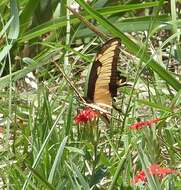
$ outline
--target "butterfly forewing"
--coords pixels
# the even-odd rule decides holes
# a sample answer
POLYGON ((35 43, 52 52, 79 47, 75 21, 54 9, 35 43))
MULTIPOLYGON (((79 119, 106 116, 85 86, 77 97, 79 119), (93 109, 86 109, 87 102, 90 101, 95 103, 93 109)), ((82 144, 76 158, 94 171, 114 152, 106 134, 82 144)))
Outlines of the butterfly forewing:
POLYGON ((88 101, 99 105, 110 106, 112 106, 112 98, 116 96, 117 94, 117 84, 118 80, 117 75, 117 63, 119 58, 120 46, 121 45, 119 39, 115 38, 108 41, 103 45, 101 49, 97 54, 94 62, 91 69, 88 84, 87 97, 88 101))

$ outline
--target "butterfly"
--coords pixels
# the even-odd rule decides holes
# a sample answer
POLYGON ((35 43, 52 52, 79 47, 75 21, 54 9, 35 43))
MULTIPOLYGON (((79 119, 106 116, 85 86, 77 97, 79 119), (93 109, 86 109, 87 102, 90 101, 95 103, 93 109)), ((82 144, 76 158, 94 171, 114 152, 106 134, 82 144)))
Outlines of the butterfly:
POLYGON ((112 38, 105 43, 97 54, 91 68, 89 75, 88 83, 87 92, 85 99, 88 102, 100 107, 107 108, 107 107, 112 108, 112 106, 113 98, 117 96, 117 88, 119 87, 120 79, 125 82, 125 77, 120 78, 118 74, 117 67, 119 61, 119 57, 121 44, 120 39, 116 38, 112 38))
POLYGON ((120 87, 120 80, 121 78, 121 83, 125 82, 126 78, 122 76, 119 76, 119 74, 117 70, 117 66, 119 62, 119 55, 120 51, 121 43, 119 38, 113 38, 109 40, 100 48, 100 49, 96 55, 95 59, 90 70, 89 75, 86 96, 82 97, 79 92, 74 86, 62 70, 59 65, 55 64, 59 69, 71 87, 72 87, 82 103, 86 106, 90 107, 99 111, 102 113, 111 115, 110 114, 108 110, 107 112, 107 108, 112 108, 113 98, 117 96, 117 88, 120 87))

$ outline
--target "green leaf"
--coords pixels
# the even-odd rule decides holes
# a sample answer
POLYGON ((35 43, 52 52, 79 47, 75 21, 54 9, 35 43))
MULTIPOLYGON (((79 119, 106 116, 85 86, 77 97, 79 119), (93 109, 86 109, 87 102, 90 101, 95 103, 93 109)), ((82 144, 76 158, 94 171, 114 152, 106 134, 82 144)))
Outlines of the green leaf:
MULTIPOLYGON (((9 85, 10 77, 13 83, 14 82, 18 80, 19 79, 23 78, 27 74, 32 71, 36 69, 37 68, 38 68, 44 64, 45 63, 40 63, 36 62, 33 60, 29 58, 24 58, 23 61, 29 64, 28 67, 25 68, 21 70, 15 72, 10 75, 12 76, 8 75, 0 78, 0 88, 3 88, 9 85)), ((8 48, 10 48, 9 45, 8 48)), ((6 51, 7 53, 7 50, 6 51)))
POLYGON ((53 182, 53 178, 57 169, 59 169, 59 167, 58 167, 61 162, 61 158, 63 154, 64 149, 67 142, 68 137, 65 137, 60 145, 60 146, 59 148, 56 156, 52 167, 48 178, 48 182, 51 183, 53 182))
MULTIPOLYGON (((152 30, 153 29, 155 33, 155 29, 159 30, 164 29, 171 29, 171 27, 169 23, 171 20, 170 16, 164 15, 159 15, 161 16, 157 16, 157 20, 152 23, 154 18, 153 16, 135 17, 131 18, 127 18, 123 19, 120 21, 115 20, 114 22, 117 28, 122 32, 131 32, 146 31, 150 30, 150 25, 152 25, 152 30)), ((92 35, 96 36, 94 32, 87 28, 82 28, 76 36, 78 38, 84 37, 92 35)), ((102 31, 105 31, 105 29, 100 25, 96 26, 102 31)), ((179 26, 181 26, 180 24, 179 26)))
POLYGON ((19 35, 19 14, 16 0, 10 0, 11 16, 12 18, 13 16, 13 21, 11 23, 9 32, 8 37, 10 39, 17 39, 19 35))
MULTIPOLYGON (((59 123, 60 118, 65 110, 63 108, 62 111, 57 117, 53 125, 46 138, 41 147, 40 151, 39 151, 37 156, 35 160, 34 161, 33 166, 32 164, 32 169, 35 169, 40 161, 41 157, 43 153, 43 151, 45 148, 54 130, 57 125, 58 121, 59 123)), ((32 176, 32 172, 29 172, 27 176, 26 180, 23 185, 22 190, 28 189, 27 188, 27 187, 32 176)))
POLYGON ((39 174, 35 169, 28 166, 28 167, 32 173, 34 177, 35 176, 38 180, 38 182, 42 184, 47 190, 55 190, 55 189, 46 179, 42 177, 43 176, 39 174))
POLYGON ((12 16, 3 28, 0 33, 0 39, 2 37, 10 26, 13 20, 13 18, 12 16))
POLYGON ((89 184, 87 183, 80 171, 76 165, 72 162, 71 163, 71 164, 75 173, 76 173, 76 175, 78 178, 81 184, 83 189, 86 190, 90 190, 89 184))
POLYGON ((29 0, 27 3, 20 16, 21 30, 24 31, 30 23, 29 23, 30 21, 30 17, 31 19, 33 15, 35 10, 36 10, 37 7, 40 1, 41 0, 29 0))
MULTIPOLYGON (((21 37, 19 40, 20 43, 31 39, 41 35, 47 32, 55 30, 61 27, 65 27, 67 23, 66 18, 67 17, 63 16, 59 18, 57 18, 55 19, 42 24, 34 28, 23 35, 21 37)), ((158 2, 147 2, 149 3, 139 4, 123 5, 111 6, 99 9, 97 9, 98 12, 103 15, 110 15, 112 14, 124 12, 138 9, 151 7, 158 6, 158 2)), ((76 17, 72 16, 70 18, 70 22, 71 24, 75 24, 81 22, 76 17)), ((87 15, 84 13, 82 13, 82 16, 86 17, 86 19, 89 19, 93 17, 91 15, 87 15)))
POLYGON ((120 175, 120 173, 125 163, 129 153, 130 153, 132 147, 131 143, 127 149, 126 151, 125 149, 125 153, 119 162, 118 166, 117 167, 116 171, 114 175, 110 185, 108 189, 109 190, 113 190, 115 185, 116 184, 118 179, 120 175))
POLYGON ((6 45, 2 50, 0 53, 0 63, 4 58, 5 57, 6 57, 12 47, 12 45, 6 45))
POLYGON ((160 185, 161 184, 157 183, 152 175, 148 175, 148 172, 146 172, 148 167, 150 166, 150 162, 147 156, 141 147, 141 144, 139 147, 139 158, 142 164, 142 167, 146 175, 148 182, 148 186, 150 190, 161 190, 160 185))
POLYGON ((167 112, 172 112, 172 110, 170 108, 166 107, 165 107, 162 105, 160 105, 157 103, 152 102, 144 100, 137 100, 138 103, 150 106, 150 107, 154 108, 167 112))

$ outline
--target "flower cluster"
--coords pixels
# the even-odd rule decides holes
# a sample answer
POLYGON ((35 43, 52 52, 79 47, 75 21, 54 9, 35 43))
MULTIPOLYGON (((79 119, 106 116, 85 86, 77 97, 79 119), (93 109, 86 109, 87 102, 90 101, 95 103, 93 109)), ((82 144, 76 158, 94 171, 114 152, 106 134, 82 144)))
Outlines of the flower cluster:
MULTIPOLYGON (((177 171, 173 169, 160 167, 158 164, 154 164, 150 165, 147 169, 147 171, 146 171, 148 175, 152 175, 156 176, 163 177, 166 175, 170 174, 177 173, 177 171)), ((134 184, 139 182, 143 182, 145 183, 147 182, 147 178, 145 173, 142 169, 141 171, 139 171, 137 175, 131 180, 131 183, 135 183, 134 184)))
POLYGON ((139 182, 143 182, 146 183, 147 181, 147 179, 144 171, 142 169, 141 172, 140 170, 136 176, 133 176, 135 177, 131 180, 132 181, 130 182, 135 184, 139 182))
POLYGON ((143 127, 144 126, 150 126, 150 125, 159 121, 160 121, 160 118, 157 118, 152 120, 146 121, 144 121, 138 122, 130 126, 129 128, 134 129, 139 129, 143 127))
POLYGON ((88 107, 86 108, 79 113, 74 119, 75 123, 78 124, 85 124, 97 118, 98 117, 98 113, 90 108, 88 107))

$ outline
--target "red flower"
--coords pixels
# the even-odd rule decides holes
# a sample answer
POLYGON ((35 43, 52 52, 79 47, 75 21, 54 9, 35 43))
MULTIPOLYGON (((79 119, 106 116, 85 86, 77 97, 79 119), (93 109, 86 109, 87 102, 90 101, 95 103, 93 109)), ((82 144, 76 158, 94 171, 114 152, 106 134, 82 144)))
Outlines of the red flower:
POLYGON ((89 123, 87 122, 94 120, 97 116, 98 118, 98 113, 91 109, 91 108, 88 107, 86 108, 79 113, 74 119, 75 123, 78 124, 84 124, 89 123))
MULTIPOLYGON (((163 168, 156 164, 154 164, 150 165, 147 169, 147 171, 148 175, 152 175, 162 177, 165 175, 177 173, 177 171, 169 168, 163 168)), ((140 182, 147 182, 147 180, 145 172, 142 169, 131 181, 131 183, 135 183, 133 184, 140 182)))
POLYGON ((144 171, 143 170, 139 171, 139 172, 131 181, 131 183, 135 183, 133 184, 140 182, 147 182, 146 176, 144 171))
POLYGON ((161 120, 159 119, 161 118, 157 118, 152 120, 146 121, 144 121, 138 122, 130 126, 129 128, 134 129, 139 129, 143 127, 144 126, 148 126, 161 120))
POLYGON ((148 169, 148 172, 151 176, 151 174, 154 175, 159 175, 160 173, 160 169, 161 169, 159 165, 157 164, 152 164, 154 165, 150 165, 148 169))
POLYGON ((148 169, 149 172, 153 175, 161 176, 174 173, 177 173, 176 170, 175 170, 168 168, 162 168, 158 165, 156 164, 152 164, 154 165, 151 165, 148 169))

